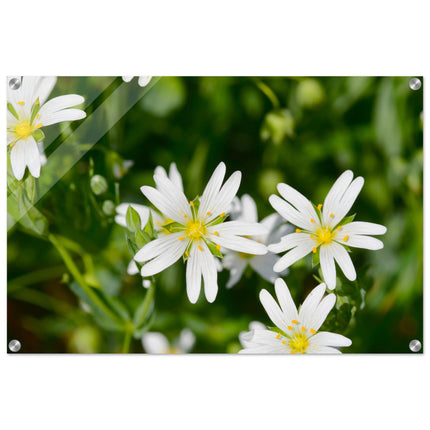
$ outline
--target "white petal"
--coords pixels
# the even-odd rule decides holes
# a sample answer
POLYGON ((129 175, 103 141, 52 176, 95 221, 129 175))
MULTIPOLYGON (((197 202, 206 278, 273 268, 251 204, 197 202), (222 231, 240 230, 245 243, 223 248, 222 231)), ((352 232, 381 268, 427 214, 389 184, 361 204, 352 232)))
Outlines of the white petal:
POLYGON ((209 239, 213 242, 221 246, 234 251, 241 252, 254 255, 263 255, 267 253, 267 249, 265 245, 249 239, 237 236, 223 234, 223 236, 218 236, 213 234, 209 234, 209 239))
MULTIPOLYGON (((202 251, 198 250, 202 254, 201 263, 201 271, 203 276, 204 284, 204 290, 206 298, 210 304, 215 300, 218 291, 217 278, 217 271, 214 259, 214 257, 203 240, 200 244, 202 251)), ((192 245, 196 247, 196 244, 192 245)))
POLYGON ((147 186, 140 187, 142 192, 145 196, 164 216, 173 220, 183 225, 185 221, 184 213, 179 212, 178 208, 174 205, 170 199, 162 194, 155 188, 147 186))
POLYGON ((345 234, 374 235, 381 235, 386 233, 387 229, 385 226, 378 224, 366 222, 361 222, 355 221, 342 226, 342 230, 345 234))
POLYGON ((49 76, 51 77, 42 77, 40 80, 36 91, 39 98, 40 105, 42 106, 46 101, 51 93, 57 81, 57 77, 53 76, 49 76))
POLYGON ((225 164, 222 161, 217 167, 211 177, 200 199, 200 203, 199 212, 205 214, 210 211, 209 207, 214 205, 214 199, 218 194, 221 187, 222 182, 225 176, 226 168, 225 164))
POLYGON ((310 345, 330 346, 337 347, 350 346, 352 343, 350 339, 342 335, 329 332, 319 332, 310 338, 309 341, 310 345))
POLYGON ((298 210, 305 219, 318 219, 317 214, 310 201, 307 199, 299 192, 290 186, 281 182, 277 187, 277 188, 282 197, 293 206, 298 210))
POLYGON ((381 240, 371 237, 367 236, 353 235, 352 236, 348 238, 346 242, 344 242, 347 246, 360 248, 372 250, 378 250, 383 248, 384 246, 383 242, 381 240))
POLYGON ((56 112, 50 113, 45 113, 44 115, 40 114, 39 120, 42 126, 46 126, 61 122, 78 120, 82 119, 86 117, 86 113, 82 110, 78 109, 65 109, 56 112))
POLYGON ((216 230, 219 234, 236 235, 241 235, 252 236, 267 233, 266 227, 258 223, 252 223, 237 221, 228 221, 208 228, 208 233, 213 234, 216 230))
POLYGON ((330 219, 330 215, 335 212, 341 199, 351 182, 353 178, 353 171, 347 170, 338 178, 330 190, 325 199, 322 210, 322 216, 324 224, 328 223, 330 219))
POLYGON ((289 322, 293 320, 298 320, 298 312, 288 287, 284 280, 278 278, 275 282, 275 289, 278 300, 284 314, 285 319, 289 322))
POLYGON ((186 268, 186 280, 187 294, 190 301, 193 304, 197 302, 200 293, 201 285, 201 275, 202 277, 201 268, 202 266, 201 261, 202 255, 196 246, 192 246, 189 255, 186 268))
POLYGON ((147 332, 142 337, 142 344, 146 352, 150 354, 160 354, 169 353, 170 345, 167 339, 163 334, 155 332, 147 332))
POLYGON ((210 214, 207 219, 208 222, 213 219, 229 210, 231 203, 237 192, 240 185, 241 177, 241 172, 235 171, 229 178, 225 183, 219 192, 212 200, 207 202, 208 209, 206 210, 199 208, 199 216, 205 216, 209 212, 210 214))
POLYGON ((79 95, 71 94, 69 95, 65 95, 53 98, 44 104, 40 109, 39 113, 41 117, 47 114, 52 114, 61 110, 73 107, 78 105, 84 103, 85 99, 79 95))
POLYGON ((311 324, 313 320, 313 316, 316 310, 322 299, 326 289, 326 286, 323 282, 316 287, 312 290, 306 298, 301 307, 299 313, 299 320, 305 327, 309 329, 311 324))
POLYGON ((274 267, 274 272, 281 272, 311 252, 314 246, 314 243, 305 243, 305 244, 298 246, 287 253, 278 260, 274 267))
POLYGON ((269 201, 273 208, 283 217, 288 221, 295 225, 304 229, 312 231, 321 226, 317 218, 311 218, 302 214, 295 209, 288 203, 286 201, 275 195, 271 195, 269 198, 269 201), (311 222, 311 219, 313 219, 314 223, 311 222))
POLYGON ((257 223, 258 221, 257 207, 255 202, 253 198, 247 194, 244 194, 241 199, 242 209, 241 213, 240 220, 243 221, 251 223, 257 223))
POLYGON ((332 255, 343 272, 348 280, 354 281, 356 278, 356 272, 353 264, 349 254, 344 247, 335 242, 332 242, 331 247, 332 255))
POLYGON ((38 178, 40 176, 41 160, 38 146, 36 142, 32 136, 28 137, 23 143, 25 150, 25 164, 28 166, 30 174, 34 177, 38 178))
POLYGON ((142 87, 146 87, 144 86, 148 85, 152 78, 151 76, 140 76, 138 79, 138 85, 142 87))
POLYGON ((334 306, 336 301, 336 297, 335 294, 331 293, 324 298, 320 303, 314 313, 313 313, 309 328, 311 328, 317 332, 321 326, 329 313, 334 306))
POLYGON ((323 276, 325 282, 327 286, 331 290, 335 288, 336 284, 336 272, 335 265, 332 252, 332 247, 329 245, 322 245, 320 248, 320 263, 323 276))
POLYGON ((195 336, 193 332, 189 329, 186 328, 181 331, 178 341, 178 346, 181 351, 186 353, 190 351, 193 347, 195 343, 195 336))
POLYGON ((183 185, 182 178, 179 172, 175 163, 171 163, 170 165, 169 172, 169 178, 182 192, 183 190, 183 185))
POLYGON ((273 268, 279 258, 275 255, 271 253, 261 256, 256 256, 249 259, 249 263, 251 266, 261 277, 269 282, 273 283, 279 275, 278 273, 274 272, 273 268))
POLYGON ((21 180, 24 176, 26 165, 25 141, 18 141, 12 148, 10 154, 10 158, 12 170, 14 175, 17 180, 21 180))
POLYGON ((226 254, 223 260, 223 264, 226 268, 230 270, 230 276, 226 287, 229 288, 233 287, 240 279, 247 265, 247 259, 241 258, 239 256, 236 252, 230 252, 226 254))
POLYGON ((309 246, 311 249, 316 246, 315 240, 310 238, 310 235, 306 233, 291 233, 281 238, 281 242, 268 245, 269 251, 277 253, 286 251, 294 248, 300 246, 309 246))
POLYGON ((288 330, 287 325, 288 325, 285 321, 286 317, 283 313, 278 305, 271 295, 269 294, 267 290, 262 290, 259 296, 262 304, 272 322, 279 328, 285 332, 288 330))
POLYGON ((186 242, 185 240, 181 241, 179 239, 182 233, 178 232, 162 236, 148 243, 139 250, 134 257, 135 261, 142 263, 150 260, 166 252, 174 247, 177 243, 186 242))
POLYGON ((123 81, 127 83, 131 81, 132 80, 134 76, 122 76, 123 81))
POLYGON ((313 354, 341 354, 341 352, 337 349, 332 347, 324 346, 318 346, 316 345, 312 348, 308 348, 308 353, 313 354))
POLYGON ((131 260, 127 268, 127 273, 130 275, 134 275, 139 273, 139 270, 134 260, 131 260))

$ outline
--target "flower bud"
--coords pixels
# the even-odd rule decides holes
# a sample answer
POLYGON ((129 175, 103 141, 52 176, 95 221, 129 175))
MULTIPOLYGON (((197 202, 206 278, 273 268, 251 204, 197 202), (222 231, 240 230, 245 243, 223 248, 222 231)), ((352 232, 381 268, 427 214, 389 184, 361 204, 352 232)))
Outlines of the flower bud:
POLYGON ((109 216, 113 215, 115 212, 115 205, 113 201, 111 200, 107 200, 103 202, 102 209, 105 214, 109 216))
POLYGON ((94 194, 99 195, 100 195, 106 192, 108 188, 108 185, 106 180, 103 176, 99 175, 95 175, 91 178, 90 185, 92 190, 94 194))

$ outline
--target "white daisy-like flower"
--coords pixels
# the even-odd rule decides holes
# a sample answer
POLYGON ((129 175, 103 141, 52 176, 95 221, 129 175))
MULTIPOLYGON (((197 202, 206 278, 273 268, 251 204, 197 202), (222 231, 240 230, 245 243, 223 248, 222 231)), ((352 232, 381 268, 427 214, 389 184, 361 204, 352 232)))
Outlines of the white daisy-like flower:
MULTIPOLYGON (((248 264, 262 277, 268 281, 273 283, 279 275, 272 268, 280 258, 271 251, 264 255, 255 255, 226 250, 225 255, 222 262, 224 267, 230 271, 230 277, 226 287, 230 288, 236 284, 242 276, 248 264)), ((275 213, 268 216, 259 223, 268 229, 266 234, 251 236, 251 239, 266 245, 277 242, 286 234, 292 230, 291 226, 287 225, 279 215, 275 213)), ((231 219, 239 221, 253 223, 257 223, 258 219, 257 208, 254 200, 249 195, 245 194, 241 199, 237 198, 233 201, 231 219)), ((285 270, 283 274, 287 274, 285 270)))
POLYGON ((177 339, 171 344, 163 334, 158 332, 151 332, 145 333, 142 337, 142 345, 146 352, 150 354, 168 354, 177 353, 182 354, 190 352, 195 343, 195 335, 190 329, 183 329, 177 339))
POLYGON ((61 122, 78 120, 86 117, 86 113, 80 109, 71 108, 84 102, 84 98, 79 95, 64 95, 46 101, 56 82, 57 77, 23 77, 19 89, 12 89, 8 84, 7 89, 7 144, 11 147, 10 156, 11 164, 14 175, 20 181, 23 177, 27 166, 30 174, 35 177, 39 177, 41 165, 46 162, 41 143, 44 137, 42 127, 61 122))
MULTIPOLYGON (((152 76, 139 76, 138 79, 138 85, 142 87, 144 87, 147 85, 148 85, 152 78, 152 76)), ((133 76, 122 76, 123 81, 128 83, 129 82, 135 77, 133 76)))
POLYGON ((136 261, 144 264, 141 271, 142 277, 147 277, 157 274, 173 264, 182 257, 187 261, 186 274, 187 294, 191 303, 196 303, 200 293, 202 275, 204 280, 204 290, 206 298, 210 303, 215 300, 218 291, 217 278, 217 270, 214 255, 221 256, 220 247, 250 254, 263 255, 267 253, 267 246, 242 236, 265 234, 267 230, 259 224, 234 221, 225 222, 231 203, 237 192, 241 179, 241 173, 236 170, 221 188, 226 170, 225 164, 221 162, 215 170, 206 187, 201 197, 191 201, 187 200, 183 192, 168 178, 163 175, 155 174, 154 179, 157 187, 142 186, 141 190, 151 203, 167 218, 172 220, 171 224, 164 227, 170 232, 146 244, 135 256, 136 261))
POLYGON ((266 289, 260 292, 260 300, 270 319, 276 327, 272 330, 256 328, 246 334, 242 334, 241 341, 245 348, 239 352, 252 354, 261 353, 271 354, 278 353, 292 353, 339 354, 337 347, 346 347, 352 344, 350 339, 342 335, 329 332, 317 332, 336 302, 336 296, 332 293, 323 298, 326 287, 323 283, 314 288, 305 299, 298 312, 286 283, 279 277, 275 283, 275 290, 279 305, 266 289))
POLYGON ((249 331, 247 331, 243 331, 239 333, 239 340, 243 348, 251 347, 252 346, 252 342, 250 342, 246 339, 249 339, 249 332, 251 332, 255 330, 266 330, 266 326, 260 322, 256 321, 249 322, 249 331))
MULTIPOLYGON (((141 220, 141 229, 143 229, 148 222, 150 213, 151 213, 154 225, 154 229, 159 233, 163 231, 163 226, 171 221, 158 212, 149 208, 149 207, 139 204, 131 203, 122 203, 116 207, 117 216, 116 214, 115 219, 116 223, 126 228, 126 216, 129 205, 138 213, 141 220)), ((183 191, 183 185, 182 178, 175 163, 171 163, 169 169, 169 175, 163 167, 157 166, 153 173, 167 177, 179 188, 183 191)), ((140 272, 134 260, 131 260, 126 271, 130 275, 134 275, 140 272)), ((147 288, 150 286, 150 283, 144 280, 142 285, 147 288)))
POLYGON ((316 210, 310 201, 305 198, 302 194, 286 184, 278 184, 278 191, 285 200, 275 195, 270 196, 269 201, 276 211, 288 221, 297 227, 294 233, 289 234, 282 238, 280 242, 269 246, 269 251, 278 252, 288 251, 274 266, 275 272, 281 272, 303 257, 310 253, 319 253, 319 259, 324 280, 330 290, 336 287, 336 275, 335 260, 348 280, 356 280, 356 272, 346 247, 352 247, 376 250, 383 248, 383 242, 367 235, 384 235, 387 229, 383 225, 366 222, 351 222, 344 218, 348 213, 362 188, 364 181, 363 177, 358 177, 353 180, 353 172, 348 170, 339 177, 327 195, 323 204, 319 204, 316 210))

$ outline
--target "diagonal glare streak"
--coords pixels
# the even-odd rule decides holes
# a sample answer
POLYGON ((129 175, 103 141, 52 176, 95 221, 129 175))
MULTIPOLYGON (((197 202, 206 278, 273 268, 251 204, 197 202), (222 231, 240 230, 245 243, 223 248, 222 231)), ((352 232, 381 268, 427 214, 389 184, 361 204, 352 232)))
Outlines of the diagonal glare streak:
MULTIPOLYGON (((108 103, 112 100, 122 91, 126 91, 127 84, 120 84, 106 99, 106 100, 91 113, 87 117, 54 151, 49 157, 45 170, 39 181, 39 192, 33 202, 33 206, 75 165, 117 122, 157 83, 158 79, 153 79, 148 86, 131 92, 131 94, 125 94, 126 98, 125 102, 120 104, 117 110, 117 116, 113 116, 105 115, 104 108, 104 103, 108 103), (83 136, 87 145, 85 151, 78 151, 72 141, 76 138, 75 134, 79 131, 81 136, 83 136), (50 166, 55 166, 55 170, 49 167, 50 166), (93 124, 97 124, 96 128, 93 124)), ((8 227, 8 231, 32 208, 28 207, 21 212, 18 218, 13 221, 8 227)), ((15 193, 8 196, 8 204, 19 197, 15 193)))

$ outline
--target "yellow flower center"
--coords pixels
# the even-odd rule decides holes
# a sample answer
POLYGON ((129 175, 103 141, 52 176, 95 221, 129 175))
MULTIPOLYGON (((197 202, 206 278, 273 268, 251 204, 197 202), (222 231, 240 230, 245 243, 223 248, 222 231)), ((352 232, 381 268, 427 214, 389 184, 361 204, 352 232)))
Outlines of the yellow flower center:
POLYGON ((331 231, 331 229, 327 227, 322 227, 322 228, 316 231, 316 233, 317 239, 320 244, 327 244, 331 243, 334 238, 335 234, 335 233, 331 231))
POLYGON ((198 240, 202 238, 202 237, 206 235, 206 228, 204 224, 199 220, 193 220, 189 222, 188 222, 186 226, 186 230, 185 233, 187 237, 193 240, 198 240))
POLYGON ((306 334, 302 333, 297 333, 293 335, 289 341, 289 347, 291 348, 291 352, 298 353, 305 353, 306 350, 309 345, 309 343, 306 334))
POLYGON ((24 121, 19 122, 15 127, 15 136, 19 139, 25 139, 31 136, 33 129, 29 121, 24 120, 24 121))

